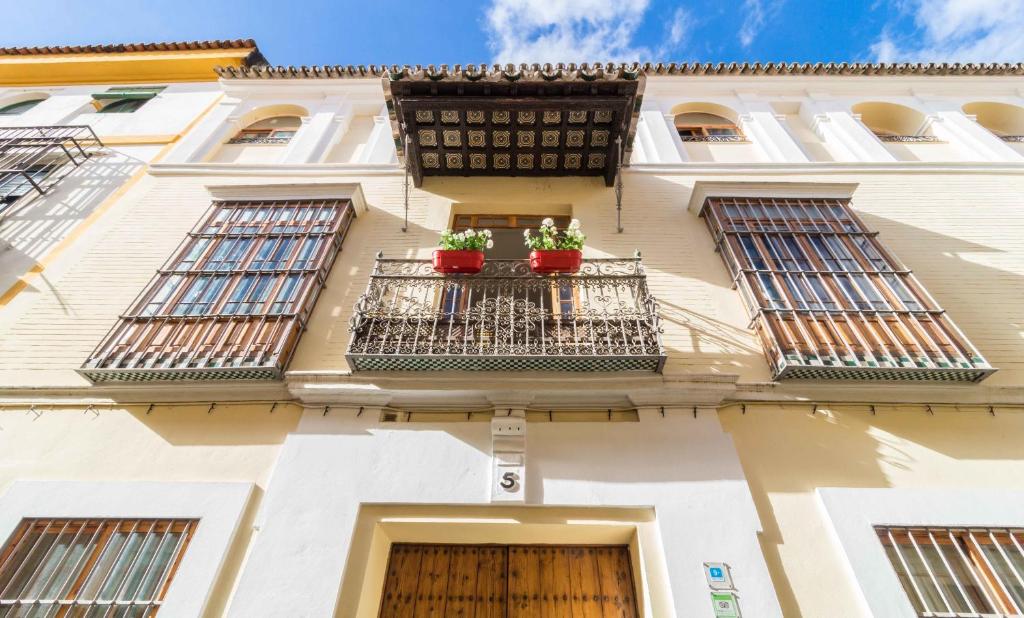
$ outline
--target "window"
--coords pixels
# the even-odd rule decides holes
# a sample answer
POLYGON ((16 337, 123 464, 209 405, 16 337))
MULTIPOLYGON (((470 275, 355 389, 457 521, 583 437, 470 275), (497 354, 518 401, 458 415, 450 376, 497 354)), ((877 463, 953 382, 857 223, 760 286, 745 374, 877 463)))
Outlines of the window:
POLYGON ((301 119, 293 116, 280 116, 266 119, 255 123, 240 131, 229 143, 234 144, 287 144, 297 132, 301 125, 301 119))
POLYGON ((53 169, 60 167, 56 164, 38 164, 30 166, 22 172, 16 172, 0 173, 0 213, 6 207, 32 191, 36 189, 44 191, 43 182, 53 169))
POLYGON ((880 526, 875 528, 886 554, 915 610, 921 616, 976 616, 981 615, 1024 616, 1024 529, 891 527, 880 526))
POLYGON ((845 199, 709 198, 701 212, 753 318, 776 378, 864 378, 978 381, 993 371, 908 270, 897 262, 854 215, 845 199))
POLYGON ((45 99, 39 98, 41 99, 32 99, 10 104, 2 107, 0 107, 0 115, 17 115, 25 112, 35 107, 45 99))
POLYGON ((157 615, 168 588, 198 524, 196 520, 165 519, 151 520, 100 519, 24 519, 0 554, 0 616, 115 616, 119 618, 142 618, 157 615))
MULTIPOLYGON (((530 251, 523 240, 523 231, 529 229, 536 232, 547 215, 467 215, 457 215, 453 227, 454 231, 462 231, 468 229, 490 229, 493 235, 494 247, 487 251, 487 259, 492 260, 528 260, 530 251)), ((552 285, 550 290, 544 294, 550 298, 541 299, 536 289, 524 289, 519 293, 525 301, 535 303, 539 306, 559 307, 559 314, 566 318, 571 318, 577 300, 571 285, 566 281, 559 286, 552 285)), ((458 283, 447 292, 442 303, 445 313, 450 316, 464 309, 467 300, 477 292, 471 279, 458 283)), ((562 230, 569 225, 570 216, 552 216, 555 226, 562 230)))
POLYGON ((186 374, 198 378, 276 378, 287 364, 355 213, 350 202, 343 200, 309 200, 305 201, 218 202, 136 301, 89 359, 81 372, 91 379, 169 379, 186 374))
POLYGON ((675 127, 681 139, 685 142, 738 142, 745 141, 743 134, 733 122, 724 117, 715 114, 700 112, 687 112, 675 116, 675 127))
POLYGON ((113 87, 102 93, 93 94, 93 105, 98 113, 133 113, 159 94, 166 87, 113 87))

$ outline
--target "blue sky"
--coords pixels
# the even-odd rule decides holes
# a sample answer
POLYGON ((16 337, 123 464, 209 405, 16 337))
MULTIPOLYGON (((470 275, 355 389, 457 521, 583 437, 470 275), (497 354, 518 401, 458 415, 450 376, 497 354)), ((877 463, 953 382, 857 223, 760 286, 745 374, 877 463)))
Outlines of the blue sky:
POLYGON ((719 62, 744 61, 1023 61, 1024 53, 1024 0, 674 0, 402 0, 133 0, 0 0, 4 22, 0 46, 24 46, 254 37, 271 63, 289 65, 411 63, 576 62, 646 60, 719 62))

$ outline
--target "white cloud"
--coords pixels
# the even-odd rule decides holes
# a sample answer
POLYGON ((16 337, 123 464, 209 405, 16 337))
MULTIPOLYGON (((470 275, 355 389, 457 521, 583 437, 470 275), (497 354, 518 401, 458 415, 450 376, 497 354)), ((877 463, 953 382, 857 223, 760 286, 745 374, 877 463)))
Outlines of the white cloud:
POLYGON ((914 40, 900 39, 892 34, 891 28, 887 28, 870 48, 871 55, 879 62, 1016 62, 1024 59, 1024 0, 913 0, 909 4, 916 30, 914 40))
POLYGON ((685 41, 690 15, 684 8, 678 8, 666 24, 664 36, 655 54, 650 46, 635 44, 634 39, 649 7, 649 0, 494 0, 486 13, 484 25, 495 63, 622 62, 650 60, 678 49, 685 41))
POLYGON ((743 5, 743 10, 745 14, 744 19, 740 27, 738 34, 739 41, 743 47, 749 47, 756 37, 764 25, 766 17, 765 12, 765 8, 761 0, 744 0, 743 5))

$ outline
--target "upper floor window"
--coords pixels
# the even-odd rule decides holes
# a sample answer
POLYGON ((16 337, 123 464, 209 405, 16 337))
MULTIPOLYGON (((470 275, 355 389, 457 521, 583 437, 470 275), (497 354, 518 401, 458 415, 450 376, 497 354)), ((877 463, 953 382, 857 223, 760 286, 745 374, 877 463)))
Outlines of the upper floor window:
POLYGON ((305 200, 301 201, 218 202, 110 332, 86 362, 81 372, 94 381, 119 380, 190 379, 268 379, 278 377, 290 360, 303 329, 355 213, 349 200, 305 200))
POLYGON ((1004 141, 1011 142, 1024 142, 1024 107, 1009 104, 994 102, 974 102, 963 106, 964 113, 974 116, 977 122, 1004 141))
POLYGON ((884 102, 863 102, 853 106, 852 111, 859 116, 862 123, 883 142, 935 142, 939 141, 928 129, 925 115, 915 109, 902 105, 884 102))
POLYGON ((25 519, 0 553, 0 616, 99 616, 140 617, 157 615, 167 591, 198 524, 197 520, 161 519, 25 519))
POLYGON ((46 99, 44 98, 34 98, 36 99, 31 99, 9 104, 5 106, 0 107, 0 115, 18 115, 27 111, 33 108, 46 99))
POLYGON ((1024 530, 977 528, 913 528, 878 526, 876 532, 885 552, 916 612, 922 616, 948 616, 961 617, 985 615, 1016 616, 1024 615, 1024 530))
POLYGON ((159 94, 166 87, 113 87, 104 92, 93 94, 93 105, 98 113, 133 113, 159 94))
POLYGON ((750 313, 776 378, 900 379, 919 380, 980 381, 994 371, 906 267, 899 263, 853 213, 847 199, 709 198, 701 211, 750 313))
POLYGON ((252 124, 242 130, 228 142, 232 144, 287 144, 297 132, 301 126, 301 118, 293 116, 279 116, 262 120, 252 124))
POLYGON ((711 113, 701 112, 685 112, 675 116, 674 123, 680 138, 685 142, 729 142, 744 141, 745 139, 742 133, 735 123, 723 116, 711 113))

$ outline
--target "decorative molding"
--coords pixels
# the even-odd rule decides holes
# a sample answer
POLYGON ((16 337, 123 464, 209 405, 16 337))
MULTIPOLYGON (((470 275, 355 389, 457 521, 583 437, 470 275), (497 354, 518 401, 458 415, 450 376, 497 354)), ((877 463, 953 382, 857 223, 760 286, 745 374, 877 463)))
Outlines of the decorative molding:
POLYGON ((766 197, 789 198, 851 198, 859 183, 782 182, 738 181, 719 182, 715 181, 696 181, 686 210, 698 214, 709 197, 766 197))
POLYGON ((305 200, 314 199, 350 199, 358 215, 367 211, 367 206, 361 185, 357 183, 279 183, 277 184, 243 185, 207 185, 206 188, 214 200, 237 201, 305 200))

